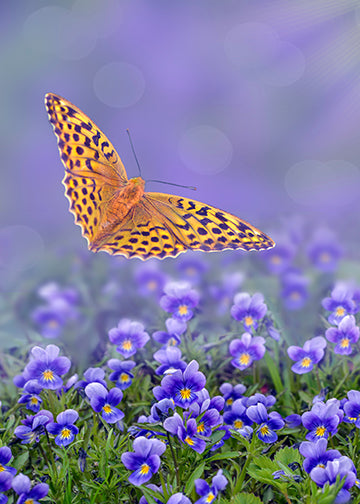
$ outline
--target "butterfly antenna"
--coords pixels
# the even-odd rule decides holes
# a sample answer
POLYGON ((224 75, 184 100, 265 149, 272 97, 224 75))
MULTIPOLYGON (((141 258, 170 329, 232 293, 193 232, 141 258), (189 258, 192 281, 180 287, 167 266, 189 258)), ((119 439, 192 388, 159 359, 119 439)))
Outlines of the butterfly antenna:
POLYGON ((188 186, 164 181, 151 179, 152 180, 148 180, 145 182, 154 182, 159 183, 176 186, 192 190, 196 191, 196 187, 192 186, 188 186))
POLYGON ((140 176, 142 175, 141 170, 141 168, 137 157, 135 151, 131 137, 129 129, 126 129, 126 131, 128 135, 132 151, 135 158, 136 163, 139 171, 140 176))

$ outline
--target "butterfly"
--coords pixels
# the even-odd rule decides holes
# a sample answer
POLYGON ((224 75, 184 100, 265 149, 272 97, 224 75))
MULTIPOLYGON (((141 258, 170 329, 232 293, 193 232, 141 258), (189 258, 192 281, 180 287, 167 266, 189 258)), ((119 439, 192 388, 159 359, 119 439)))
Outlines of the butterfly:
POLYGON ((78 108, 67 100, 51 92, 45 95, 45 105, 56 136, 61 159, 65 167, 64 186, 76 224, 81 227, 83 236, 87 239, 89 249, 94 252, 103 251, 116 255, 122 255, 128 258, 137 257, 143 260, 154 257, 161 259, 170 256, 174 257, 189 249, 208 251, 218 251, 226 249, 259 250, 267 249, 274 246, 273 240, 255 227, 231 214, 209 205, 188 198, 156 192, 144 192, 145 181, 140 177, 128 178, 123 164, 118 154, 104 133, 78 108))

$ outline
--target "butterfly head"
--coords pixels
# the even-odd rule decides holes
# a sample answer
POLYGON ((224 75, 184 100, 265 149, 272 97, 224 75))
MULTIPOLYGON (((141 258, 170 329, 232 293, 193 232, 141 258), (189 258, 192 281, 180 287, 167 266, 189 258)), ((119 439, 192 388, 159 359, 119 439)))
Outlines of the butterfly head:
POLYGON ((129 182, 132 186, 138 188, 136 187, 141 187, 143 190, 145 186, 145 182, 143 178, 141 177, 134 177, 129 180, 129 182))

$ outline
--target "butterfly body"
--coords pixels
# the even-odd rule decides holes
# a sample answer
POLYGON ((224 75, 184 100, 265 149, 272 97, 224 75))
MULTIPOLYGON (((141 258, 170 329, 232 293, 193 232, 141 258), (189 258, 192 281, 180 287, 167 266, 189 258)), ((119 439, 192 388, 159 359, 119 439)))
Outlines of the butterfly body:
POLYGON ((87 239, 89 248, 93 253, 103 250, 111 254, 119 254, 129 258, 137 257, 143 260, 154 257, 161 259, 168 256, 173 257, 189 249, 208 251, 217 251, 227 249, 261 250, 273 247, 274 243, 268 236, 248 223, 229 213, 214 207, 191 199, 163 193, 145 192, 145 181, 140 177, 128 178, 124 167, 115 149, 105 135, 82 111, 65 99, 49 92, 45 97, 45 104, 58 141, 60 156, 65 168, 64 187, 76 223, 81 227, 83 236, 87 239))

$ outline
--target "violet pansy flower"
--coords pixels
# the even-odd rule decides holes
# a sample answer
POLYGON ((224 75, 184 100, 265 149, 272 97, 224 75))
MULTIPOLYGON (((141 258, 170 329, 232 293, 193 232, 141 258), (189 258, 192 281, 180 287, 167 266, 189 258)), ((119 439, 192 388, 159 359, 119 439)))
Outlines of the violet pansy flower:
POLYGON ((312 370, 315 364, 321 361, 324 355, 324 350, 326 346, 326 340, 322 336, 318 336, 308 340, 307 340, 302 348, 297 346, 291 346, 286 350, 291 360, 296 361, 296 363, 291 367, 292 371, 298 374, 303 374, 308 372, 312 370))
POLYGON ((254 360, 260 360, 264 356, 265 352, 265 339, 259 336, 254 337, 249 333, 247 332, 242 335, 241 339, 232 340, 229 346, 229 352, 234 358, 231 362, 233 366, 243 370, 251 366, 254 360))
POLYGON ((70 444, 74 439, 76 434, 78 434, 79 430, 74 424, 79 417, 79 414, 74 409, 68 409, 58 414, 56 419, 57 423, 51 422, 46 425, 46 430, 50 433, 56 436, 55 439, 55 443, 59 446, 66 446, 70 444))
POLYGON ((109 335, 110 342, 118 346, 116 349, 123 357, 127 358, 133 355, 146 344, 150 337, 146 331, 145 333, 144 327, 141 323, 128 320, 129 319, 124 319, 119 322, 117 327, 110 330, 109 335))
POLYGON ((177 319, 185 322, 189 320, 193 317, 193 309, 199 304, 199 295, 197 291, 192 289, 187 282, 170 282, 165 285, 164 289, 165 295, 160 300, 160 305, 163 310, 172 313, 173 317, 177 319))
POLYGON ((63 381, 61 377, 69 371, 71 364, 70 360, 64 356, 59 356, 60 349, 56 345, 50 344, 44 349, 37 346, 33 347, 31 351, 31 359, 25 368, 24 373, 30 379, 36 379, 43 388, 55 390, 61 388, 63 381))
POLYGON ((123 394, 121 390, 115 387, 108 392, 106 388, 99 383, 92 383, 86 386, 85 391, 86 394, 90 400, 91 406, 95 412, 101 413, 102 418, 108 423, 115 423, 124 417, 124 413, 116 407, 120 402, 122 400, 123 394))
POLYGON ((160 466, 160 456, 166 451, 166 445, 162 442, 156 439, 148 439, 144 436, 140 436, 133 441, 133 448, 134 452, 126 452, 121 455, 121 459, 126 468, 134 472, 129 477, 129 482, 135 485, 141 485, 147 482, 158 470, 160 466))
POLYGON ((234 304, 231 309, 231 314, 234 319, 243 323, 244 331, 254 331, 258 328, 258 323, 265 315, 267 311, 267 307, 264 301, 264 296, 260 293, 255 293, 252 297, 247 293, 237 293, 234 298, 234 304))

